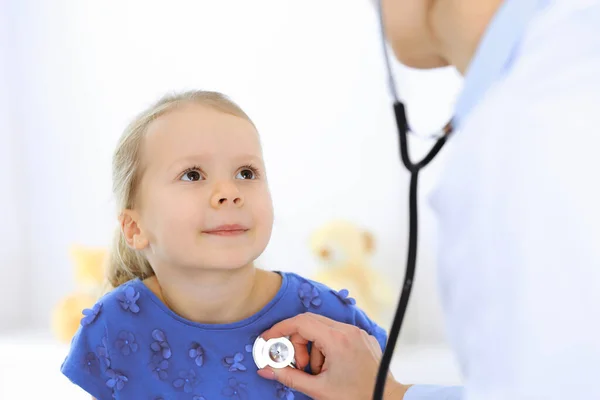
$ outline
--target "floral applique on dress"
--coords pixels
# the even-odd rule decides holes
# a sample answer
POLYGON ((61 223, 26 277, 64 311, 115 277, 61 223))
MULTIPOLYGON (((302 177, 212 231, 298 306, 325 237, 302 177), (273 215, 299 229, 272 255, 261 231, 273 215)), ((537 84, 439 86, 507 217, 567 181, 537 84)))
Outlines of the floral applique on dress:
POLYGON ((317 288, 308 282, 305 282, 300 285, 298 292, 298 295, 301 301, 305 308, 318 308, 322 305, 322 300, 319 296, 319 292, 317 288))
POLYGON ((193 369, 185 371, 179 371, 179 378, 173 381, 173 387, 177 389, 182 389, 186 393, 191 393, 195 387, 199 384, 200 381, 196 373, 193 369))
POLYGON ((356 300, 353 298, 347 296, 349 296, 349 292, 347 289, 343 289, 339 291, 331 290, 332 293, 336 295, 336 297, 342 301, 342 303, 349 305, 356 305, 356 300))
POLYGON ((193 360, 198 367, 202 367, 202 366, 204 362, 204 351, 203 347, 199 344, 194 342, 188 352, 189 357, 193 360))
POLYGON ((87 326, 92 324, 96 319, 100 313, 102 308, 102 303, 97 303, 90 309, 84 309, 81 313, 85 316, 80 320, 81 326, 87 326))
POLYGON ((126 331, 120 331, 117 339, 114 344, 115 348, 117 348, 122 355, 127 356, 133 353, 137 352, 139 347, 135 340, 135 337, 133 333, 126 331))
POLYGON ((123 310, 133 312, 131 313, 137 314, 140 310, 139 305, 138 307, 137 302, 140 297, 140 293, 136 291, 134 287, 128 285, 118 293, 116 296, 123 310))
POLYGON ((237 378, 230 378, 228 381, 228 385, 222 390, 222 394, 227 397, 239 400, 248 400, 247 386, 245 383, 237 381, 237 378))
POLYGON ((231 372, 242 371, 246 371, 246 367, 241 363, 244 359, 244 355, 242 353, 238 352, 233 356, 224 358, 223 361, 224 366, 228 367, 228 370, 231 372))

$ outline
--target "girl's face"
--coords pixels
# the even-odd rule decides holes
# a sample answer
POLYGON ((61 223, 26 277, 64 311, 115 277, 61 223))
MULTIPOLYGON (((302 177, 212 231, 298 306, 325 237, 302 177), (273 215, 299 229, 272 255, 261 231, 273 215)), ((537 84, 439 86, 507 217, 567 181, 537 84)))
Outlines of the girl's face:
POLYGON ((146 255, 157 272, 164 268, 232 269, 242 267, 252 262, 264 251, 271 236, 273 220, 273 210, 258 133, 248 120, 196 104, 188 104, 182 108, 172 111, 152 122, 148 129, 141 151, 141 177, 136 198, 138 206, 132 215, 137 215, 140 241, 146 244, 146 255))

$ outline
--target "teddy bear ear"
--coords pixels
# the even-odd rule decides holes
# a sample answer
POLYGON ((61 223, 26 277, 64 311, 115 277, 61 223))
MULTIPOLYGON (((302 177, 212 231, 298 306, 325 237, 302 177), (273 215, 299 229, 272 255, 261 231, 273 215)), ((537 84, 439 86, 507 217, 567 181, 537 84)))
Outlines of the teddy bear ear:
POLYGON ((363 237, 365 249, 367 253, 372 254, 374 251, 374 245, 375 247, 374 239, 373 235, 369 232, 365 231, 364 233, 363 231, 363 237))

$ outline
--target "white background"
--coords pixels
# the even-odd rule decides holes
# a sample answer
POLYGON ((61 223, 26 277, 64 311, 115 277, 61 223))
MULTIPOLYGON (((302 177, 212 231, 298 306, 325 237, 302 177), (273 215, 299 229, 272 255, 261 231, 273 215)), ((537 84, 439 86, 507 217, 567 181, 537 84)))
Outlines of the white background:
MULTIPOLYGON (((369 0, 221 1, 66 1, 0 0, 0 285, 0 332, 43 332, 49 328, 50 312, 58 300, 74 289, 73 272, 67 249, 73 244, 108 246, 115 222, 110 179, 110 159, 118 137, 132 116, 169 90, 208 89, 227 93, 251 116, 261 132, 276 214, 273 240, 260 260, 260 266, 312 275, 317 265, 308 250, 308 234, 331 219, 339 217, 354 221, 375 234, 377 252, 372 263, 399 286, 404 272, 408 222, 408 177, 399 160, 397 136, 385 77, 376 14, 369 0)), ((413 343, 444 344, 444 334, 435 281, 435 222, 427 207, 426 195, 444 161, 441 157, 421 177, 421 237, 417 282, 402 340, 413 343)), ((449 117, 461 82, 453 70, 418 72, 396 67, 400 94, 409 106, 409 118, 415 129, 429 131, 443 125, 449 117)), ((429 144, 417 142, 417 153, 429 144)))

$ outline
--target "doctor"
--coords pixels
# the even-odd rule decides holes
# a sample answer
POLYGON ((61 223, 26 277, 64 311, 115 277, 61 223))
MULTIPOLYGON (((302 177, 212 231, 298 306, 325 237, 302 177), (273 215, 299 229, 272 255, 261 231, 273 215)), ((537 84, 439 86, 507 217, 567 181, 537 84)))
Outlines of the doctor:
MULTIPOLYGON (((386 36, 398 60, 411 67, 426 69, 453 65, 465 76, 464 88, 455 109, 454 130, 444 148, 446 167, 431 201, 438 217, 440 287, 450 340, 459 361, 465 388, 401 384, 390 376, 386 385, 385 400, 451 399, 486 400, 543 399, 600 399, 600 153, 600 0, 383 0, 382 9, 386 36)), ((263 334, 267 338, 290 334, 301 352, 305 341, 314 341, 313 361, 319 374, 311 375, 292 369, 259 371, 262 376, 277 380, 316 399, 371 399, 381 353, 368 335, 352 327, 307 313, 279 323, 263 334)))

